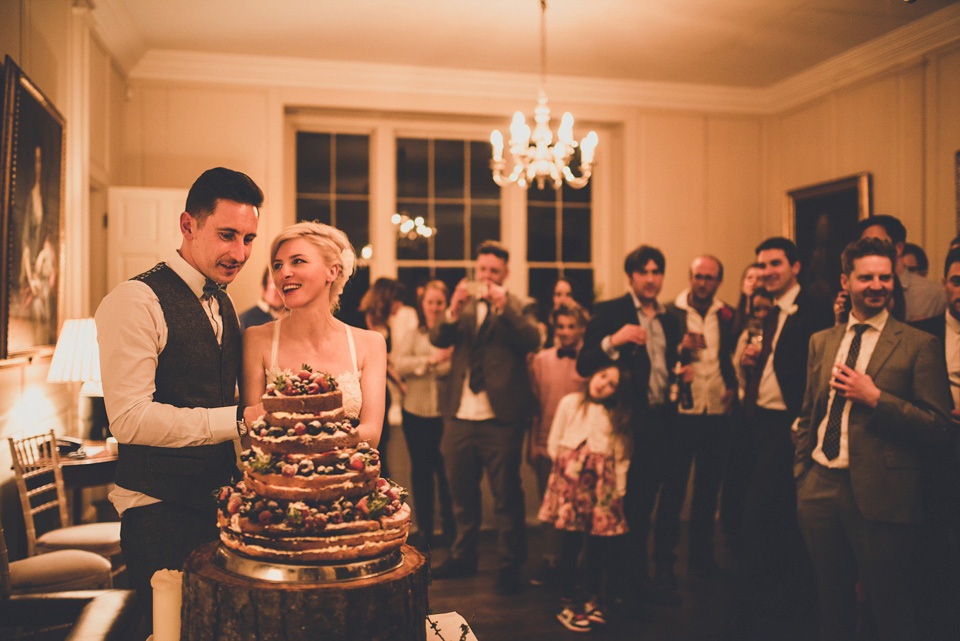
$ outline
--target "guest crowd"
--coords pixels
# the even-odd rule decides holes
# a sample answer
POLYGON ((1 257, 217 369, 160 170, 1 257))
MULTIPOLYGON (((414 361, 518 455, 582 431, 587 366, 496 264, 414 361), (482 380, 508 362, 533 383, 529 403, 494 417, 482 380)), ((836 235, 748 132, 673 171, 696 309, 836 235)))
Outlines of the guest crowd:
POLYGON ((358 261, 344 232, 320 223, 297 223, 273 239, 261 302, 238 317, 225 290, 250 257, 264 194, 246 174, 215 167, 196 179, 178 221, 183 244, 163 262, 115 288, 96 310, 105 404, 120 449, 116 485, 110 497, 121 516, 121 543, 131 585, 139 596, 137 640, 151 634, 152 584, 158 572, 177 571, 196 546, 218 539, 213 492, 236 478, 235 440, 245 438, 247 422, 260 416, 267 374, 305 362, 336 374, 346 413, 357 422, 361 437, 380 449, 386 475, 391 387, 399 397, 403 433, 410 457, 417 546, 425 550, 450 545, 446 560, 431 569, 438 582, 477 574, 483 476, 492 490, 497 542, 497 593, 514 596, 524 584, 554 584, 560 596, 555 618, 570 631, 587 632, 650 606, 681 606, 677 563, 688 480, 693 469, 685 571, 705 578, 720 574, 716 541, 729 545, 736 567, 735 602, 722 633, 728 639, 960 639, 960 404, 960 237, 947 252, 941 285, 923 275, 931 269, 922 248, 906 243, 906 228, 893 216, 862 219, 855 239, 842 252, 840 273, 810 279, 792 240, 766 238, 743 271, 736 308, 716 298, 725 274, 721 258, 705 253, 687 265, 688 286, 674 296, 662 293, 667 258, 655 247, 642 244, 624 257, 625 294, 584 308, 570 282, 559 280, 547 312, 507 289, 510 251, 497 241, 479 245, 472 276, 452 286, 433 279, 417 288, 414 308, 402 305, 403 287, 394 279, 378 278, 355 309, 339 309, 341 294, 358 261), (544 542, 524 576, 528 558, 525 503, 520 473, 524 458, 536 475, 544 542))
POLYGON ((609 617, 637 611, 641 603, 672 608, 683 603, 676 569, 684 506, 693 469, 685 570, 702 578, 721 575, 714 547, 720 539, 732 550, 737 601, 723 632, 727 638, 869 639, 955 638, 960 626, 958 543, 960 476, 956 434, 960 385, 960 248, 949 250, 940 285, 922 274, 930 268, 922 248, 906 243, 906 228, 893 216, 876 216, 860 221, 857 239, 843 251, 839 293, 831 301, 816 284, 801 284, 801 263, 796 244, 782 236, 763 240, 740 279, 740 299, 734 307, 716 297, 725 275, 721 258, 704 253, 688 265, 689 286, 670 298, 662 290, 667 258, 654 246, 641 245, 624 258, 627 293, 592 305, 592 313, 575 300, 570 282, 560 279, 547 312, 506 289, 510 252, 496 241, 480 244, 473 277, 449 289, 439 280, 421 286, 408 321, 396 321, 391 361, 402 398, 403 428, 411 459, 418 545, 425 549, 450 543, 448 559, 432 569, 436 580, 477 574, 481 478, 489 478, 498 538, 497 593, 512 595, 522 590, 521 569, 527 558, 521 463, 524 458, 536 475, 544 542, 525 575, 532 585, 554 584, 561 596, 556 618, 568 629, 582 633, 603 626, 609 617), (435 497, 439 499, 440 537, 435 536, 435 497))

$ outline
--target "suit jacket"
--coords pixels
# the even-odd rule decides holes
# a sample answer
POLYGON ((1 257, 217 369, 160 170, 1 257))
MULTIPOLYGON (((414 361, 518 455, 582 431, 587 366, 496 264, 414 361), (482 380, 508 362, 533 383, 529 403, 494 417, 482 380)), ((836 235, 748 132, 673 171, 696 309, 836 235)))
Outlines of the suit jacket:
MULTIPOLYGON (((598 303, 585 332, 584 342, 577 361, 577 369, 580 376, 588 377, 601 366, 613 363, 601 347, 601 341, 607 336, 611 335, 627 324, 638 324, 638 316, 633 297, 628 293, 618 298, 598 303)), ((649 405, 647 395, 651 366, 646 347, 630 343, 619 348, 617 363, 629 371, 634 391, 634 411, 646 409, 649 405)), ((657 315, 663 328, 666 339, 666 361, 668 373, 672 371, 677 359, 677 347, 681 334, 680 324, 675 316, 665 312, 657 315)))
POLYGON ((774 371, 788 412, 794 415, 799 413, 802 406, 806 384, 807 363, 809 339, 816 332, 833 324, 832 312, 829 316, 801 290, 794 302, 798 310, 787 317, 772 355, 774 371))
MULTIPOLYGON (((921 478, 924 502, 925 521, 937 523, 959 518, 960 508, 960 435, 955 425, 951 425, 950 436, 954 442, 954 448, 925 448, 922 454, 923 468, 921 478)), ((940 353, 945 356, 946 326, 946 312, 933 317, 911 322, 910 325, 935 336, 940 343, 940 353)))
POLYGON ((441 412, 444 418, 453 418, 459 409, 464 382, 469 373, 470 352, 478 341, 482 342, 484 379, 489 400, 497 419, 506 422, 527 420, 532 414, 535 402, 527 368, 527 354, 536 350, 540 343, 540 334, 533 316, 529 314, 530 306, 509 292, 503 312, 495 316, 483 336, 478 336, 476 301, 469 301, 457 321, 439 323, 430 332, 431 343, 438 347, 454 347, 446 396, 440 399, 441 412))
MULTIPOLYGON (((848 423, 849 469, 854 496, 858 507, 868 520, 903 523, 917 521, 920 515, 919 482, 919 458, 923 446, 942 446, 948 442, 950 396, 943 351, 934 338, 891 317, 887 321, 865 371, 882 393, 875 410, 861 403, 852 403, 848 423)), ((817 430, 827 411, 829 386, 836 357, 846 326, 842 325, 816 333, 810 341, 806 392, 798 425, 794 474, 798 482, 813 464, 811 454, 816 445, 817 430)))

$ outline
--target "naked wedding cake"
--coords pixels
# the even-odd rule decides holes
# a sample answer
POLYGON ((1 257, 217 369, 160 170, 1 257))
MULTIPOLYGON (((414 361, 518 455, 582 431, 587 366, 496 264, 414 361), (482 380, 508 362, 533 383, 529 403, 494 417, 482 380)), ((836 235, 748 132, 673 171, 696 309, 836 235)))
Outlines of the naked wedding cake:
POLYGON ((223 544, 243 555, 280 562, 348 562, 382 556, 404 545, 411 520, 405 489, 380 476, 379 452, 361 439, 358 430, 344 412, 341 393, 333 376, 315 371, 305 364, 299 372, 283 371, 268 383, 263 402, 266 413, 250 427, 252 447, 241 454, 243 479, 235 485, 221 488, 218 495, 218 520, 223 544))

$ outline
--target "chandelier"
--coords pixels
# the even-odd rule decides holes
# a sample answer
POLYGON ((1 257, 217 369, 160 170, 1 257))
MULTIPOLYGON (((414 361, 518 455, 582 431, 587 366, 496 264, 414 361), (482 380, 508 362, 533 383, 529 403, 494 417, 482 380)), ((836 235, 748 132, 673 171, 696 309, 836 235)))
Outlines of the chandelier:
POLYGON ((436 233, 436 228, 426 225, 423 216, 418 216, 412 219, 405 210, 391 215, 391 222, 395 225, 398 239, 401 244, 408 245, 415 245, 418 241, 428 239, 436 233))
POLYGON ((539 189, 543 189, 548 178, 555 189, 559 188, 564 180, 572 187, 580 189, 587 184, 591 175, 594 156, 598 140, 596 132, 592 131, 578 144, 573 135, 573 115, 569 112, 563 113, 554 144, 550 124, 550 110, 545 90, 546 66, 546 0, 540 0, 541 9, 540 32, 540 80, 538 104, 534 111, 535 126, 532 131, 526 123, 522 112, 516 111, 510 126, 509 159, 504 157, 504 140, 499 130, 493 130, 490 139, 493 149, 493 156, 490 164, 495 183, 501 187, 513 182, 526 189, 535 179, 539 189), (578 145, 580 149, 580 175, 576 176, 568 165, 578 145))

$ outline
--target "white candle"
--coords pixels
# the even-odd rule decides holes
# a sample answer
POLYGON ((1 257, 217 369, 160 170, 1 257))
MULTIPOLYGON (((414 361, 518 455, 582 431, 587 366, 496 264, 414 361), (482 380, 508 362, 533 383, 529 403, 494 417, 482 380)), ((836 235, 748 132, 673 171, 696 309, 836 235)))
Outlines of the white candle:
POLYGON ((151 579, 151 585, 153 589, 153 641, 179 641, 181 625, 182 577, 182 572, 174 570, 161 570, 156 572, 151 579))

